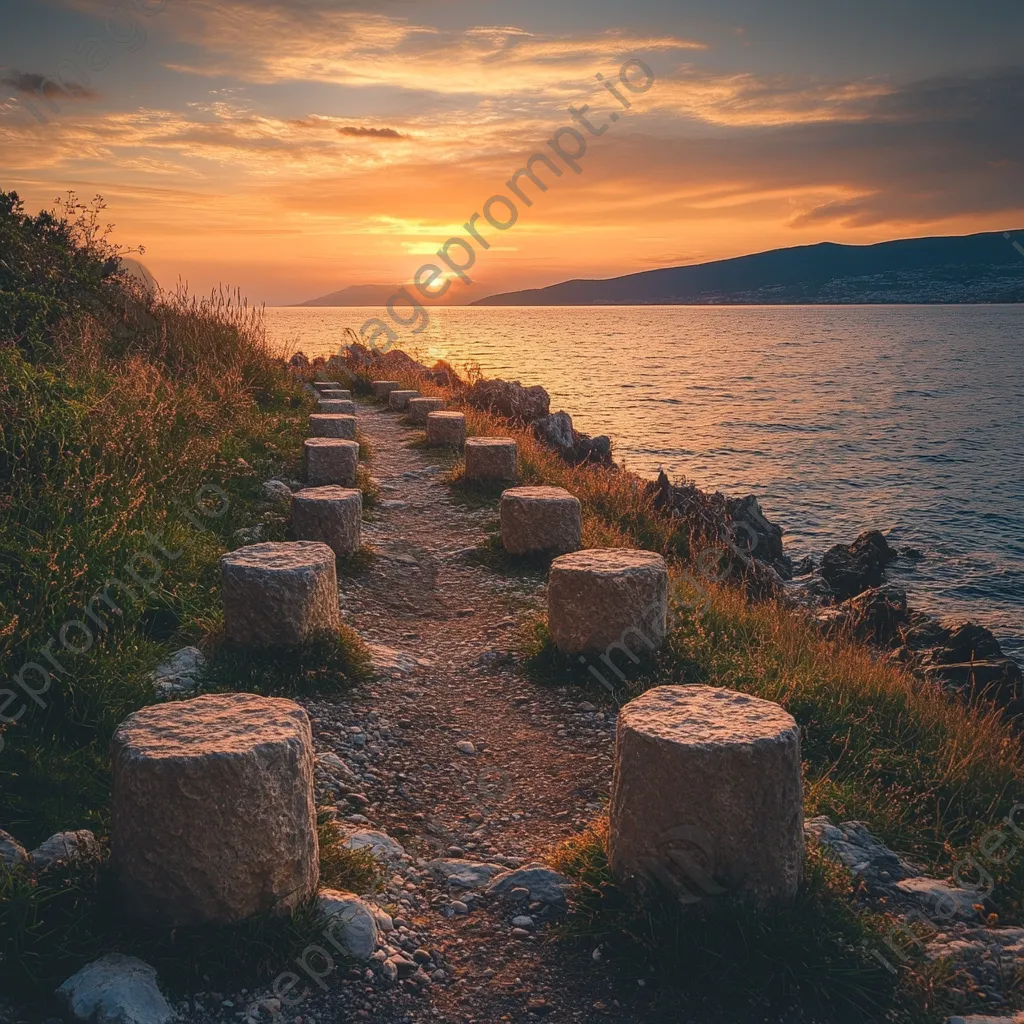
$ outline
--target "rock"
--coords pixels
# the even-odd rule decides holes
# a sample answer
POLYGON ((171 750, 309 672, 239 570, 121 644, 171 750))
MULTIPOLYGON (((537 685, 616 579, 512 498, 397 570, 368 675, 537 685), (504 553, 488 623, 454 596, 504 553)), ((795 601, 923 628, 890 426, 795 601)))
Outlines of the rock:
POLYGON ((795 898, 801 881, 804 849, 799 728, 793 718, 778 705, 744 694, 706 686, 656 686, 624 706, 619 714, 609 820, 609 857, 611 870, 623 883, 643 889, 664 887, 684 904, 700 904, 702 909, 712 910, 714 897, 724 895, 752 899, 759 904, 788 904, 795 898))
POLYGON ((731 522, 730 539, 744 554, 769 565, 785 580, 791 579, 793 575, 792 561, 783 551, 783 529, 765 517, 755 496, 750 495, 737 499, 727 498, 725 502, 726 512, 731 522))
POLYGON ((336 486, 305 488, 294 495, 292 501, 292 525, 297 540, 324 542, 339 556, 351 555, 359 550, 361 537, 362 495, 358 489, 349 489, 336 486))
POLYGON ((965 920, 977 920, 978 913, 974 906, 984 904, 984 895, 979 891, 951 886, 938 879, 921 876, 904 879, 895 884, 900 893, 918 903, 928 916, 941 920, 957 918, 965 920))
POLYGON ((548 590, 548 623, 554 643, 563 654, 606 653, 610 662, 613 649, 617 649, 633 664, 641 660, 635 652, 650 653, 662 646, 667 630, 668 575, 665 560, 654 552, 626 549, 605 548, 572 552, 555 559, 550 566, 548 590))
POLYGON ((443 410, 445 404, 443 399, 435 397, 415 397, 408 401, 406 409, 408 418, 411 423, 418 425, 425 425, 428 413, 443 410))
POLYGON ((92 1024, 167 1024, 176 1017, 172 1008, 162 995, 157 985, 157 972, 152 966, 136 958, 115 953, 106 955, 78 971, 57 989, 57 994, 75 1019, 92 1024))
POLYGON ((1024 714, 1024 676, 1019 665, 1012 659, 1004 657, 958 664, 925 664, 923 671, 926 679, 958 693, 968 700, 972 701, 979 698, 992 701, 1013 716, 1024 714))
POLYGON ((112 852, 125 911, 166 925, 232 924, 264 911, 287 914, 316 890, 319 870, 313 782, 314 751, 307 712, 291 701, 239 693, 203 696, 190 701, 154 705, 136 712, 117 728, 112 743, 113 793, 112 852))
POLYGON ((319 381, 314 381, 312 385, 314 389, 321 393, 326 390, 336 389, 342 387, 339 381, 326 380, 322 381, 318 380, 319 381))
POLYGON ((406 410, 408 404, 411 399, 420 397, 420 392, 413 390, 407 390, 391 389, 388 394, 388 406, 391 411, 402 411, 406 410))
POLYGON ((294 369, 305 369, 309 367, 309 361, 307 356, 300 351, 292 355, 288 361, 288 366, 294 369))
POLYGON ((851 545, 834 545, 823 556, 819 572, 838 600, 845 600, 881 583, 886 565, 897 557, 883 535, 876 530, 862 532, 851 545))
POLYGON ((950 627, 940 646, 933 652, 930 661, 939 664, 951 664, 1002 658, 1003 652, 998 641, 992 632, 979 624, 971 622, 963 622, 950 627))
POLYGON ((530 424, 535 437, 548 447, 567 457, 572 457, 576 437, 571 418, 568 413, 561 411, 535 420, 530 424))
POLYGON ((318 916, 325 925, 325 937, 335 942, 343 949, 345 954, 359 961, 367 961, 377 948, 380 936, 375 908, 355 895, 325 888, 319 894, 316 907, 318 916))
POLYGON ((464 413, 446 411, 429 412, 426 418, 426 438, 428 446, 445 447, 461 447, 466 439, 466 422, 464 413))
POLYGON ((347 440, 356 440, 356 417, 352 415, 332 413, 318 413, 309 416, 309 434, 313 437, 323 437, 347 440))
POLYGON ((506 551, 515 555, 570 552, 579 549, 581 541, 581 506, 578 499, 562 488, 545 486, 512 487, 502 493, 500 503, 500 527, 501 541, 506 551))
POLYGON ((975 1014, 963 1016, 953 1016, 948 1019, 947 1024, 1024 1024, 1024 1011, 1004 1016, 979 1015, 975 1014))
POLYGON ((354 441, 332 438, 315 437, 304 440, 307 482, 310 486, 335 485, 351 488, 356 486, 359 455, 359 445, 354 441))
POLYGON ((220 560, 225 637, 233 643, 262 647, 296 645, 316 632, 337 629, 339 612, 335 554, 325 543, 299 541, 287 543, 266 543, 249 546, 222 556, 220 560))
POLYGON ((471 861, 463 859, 436 859, 428 862, 426 867, 437 881, 447 882, 450 886, 468 889, 475 889, 486 885, 494 876, 504 873, 507 869, 501 865, 471 861))
POLYGON ((367 829, 360 829, 348 834, 343 841, 343 845, 347 848, 354 851, 363 850, 369 851, 374 858, 382 863, 392 866, 399 864, 409 856, 399 842, 383 832, 367 829))
POLYGON ((188 692, 198 687, 206 664, 206 658, 198 648, 191 646, 182 648, 175 652, 164 662, 157 666, 151 677, 156 691, 164 695, 188 692))
POLYGON ((873 836, 862 822, 850 821, 835 825, 827 817, 819 816, 805 822, 805 832, 833 852, 843 865, 853 873, 863 878, 869 889, 887 894, 897 882, 912 877, 916 874, 914 868, 873 836))
POLYGON ((28 854, 26 850, 15 838, 5 831, 0 830, 0 863, 7 868, 14 868, 28 863, 28 854))
POLYGON ((499 378, 478 381, 466 394, 466 402, 475 408, 483 409, 505 418, 525 424, 548 416, 550 409, 550 402, 548 394, 544 388, 539 386, 524 387, 517 381, 506 381, 499 378))
POLYGON ((329 388, 321 391, 321 398, 327 400, 335 400, 352 401, 352 394, 350 390, 338 388, 329 388))
POLYGON ((418 661, 413 655, 382 645, 368 642, 366 646, 370 653, 373 672, 378 675, 400 675, 409 673, 417 667, 418 661))
POLYGON ((268 500, 278 504, 289 504, 292 497, 292 492, 288 485, 282 481, 277 479, 270 479, 263 482, 262 487, 265 496, 268 500))
POLYGON ((514 927, 524 929, 532 929, 534 926, 534 922, 533 918, 527 915, 520 915, 513 918, 511 923, 514 927))
POLYGON ((29 854, 34 870, 43 871, 60 864, 67 864, 100 859, 102 854, 100 846, 93 833, 89 829, 56 833, 29 854))
POLYGON ((476 749, 473 743, 469 741, 464 740, 456 743, 456 747, 460 753, 467 755, 473 755, 476 753, 476 749))
POLYGON ((506 871, 494 878, 487 889, 488 895, 505 898, 519 899, 521 895, 515 890, 526 890, 530 900, 561 908, 566 905, 568 892, 573 884, 567 877, 542 864, 533 864, 511 871, 506 871))
POLYGON ((884 584, 878 587, 872 587, 838 605, 843 621, 857 638, 882 646, 888 646, 900 639, 902 630, 909 620, 906 590, 890 584, 884 584))
POLYGON ((610 438, 604 434, 594 437, 581 433, 576 433, 571 455, 571 460, 574 464, 581 465, 585 463, 591 464, 608 465, 612 464, 612 447, 610 438))
POLYGON ((390 392, 399 388, 401 384, 397 381, 390 381, 378 380, 371 383, 374 398, 387 404, 390 392))
POLYGON ((485 437, 474 437, 466 439, 464 447, 465 465, 465 480, 472 482, 513 484, 517 477, 517 444, 513 438, 485 437))

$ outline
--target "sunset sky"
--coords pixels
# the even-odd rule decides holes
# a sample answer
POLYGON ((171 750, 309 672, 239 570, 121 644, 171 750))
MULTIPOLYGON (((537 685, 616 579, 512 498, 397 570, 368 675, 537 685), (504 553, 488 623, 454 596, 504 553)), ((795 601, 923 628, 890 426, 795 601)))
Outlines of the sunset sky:
POLYGON ((455 284, 459 298, 582 276, 606 276, 822 240, 866 243, 901 236, 1024 228, 1024 5, 1017 0, 859 0, 706 0, 436 1, 227 0, 1 0, 0 188, 17 190, 34 210, 65 190, 105 195, 120 243, 147 246, 145 262, 165 287, 182 277, 200 293, 223 281, 270 305, 296 302, 352 284, 403 282, 475 213, 570 117, 567 106, 588 104, 598 125, 615 109, 622 115, 601 137, 589 137, 581 174, 563 173, 506 232, 488 229, 492 245, 476 266, 473 290, 455 284), (642 60, 654 71, 654 84, 624 111, 594 75, 618 81, 619 66, 630 57, 642 60), (58 110, 48 110, 34 91, 43 77, 61 75, 73 96, 47 89, 58 110))

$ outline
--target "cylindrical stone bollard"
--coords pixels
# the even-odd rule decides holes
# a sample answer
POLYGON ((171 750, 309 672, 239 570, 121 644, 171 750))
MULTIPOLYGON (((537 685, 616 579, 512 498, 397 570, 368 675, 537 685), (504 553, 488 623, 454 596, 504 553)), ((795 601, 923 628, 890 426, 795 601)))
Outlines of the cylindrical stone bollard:
POLYGON ((307 712, 290 700, 233 693, 149 706, 128 717, 117 729, 112 740, 113 795, 112 848, 124 907, 132 914, 167 927, 232 924, 263 912, 288 913, 316 892, 319 879, 318 848, 313 781, 314 750, 307 712))
POLYGON ((546 486, 528 486, 508 489, 502 493, 500 501, 500 537, 505 550, 512 554, 563 553, 579 549, 581 541, 581 507, 578 499, 562 488, 546 486))
POLYGON ((328 413, 319 413, 309 416, 309 432, 311 437, 324 437, 349 440, 354 440, 356 435, 356 416, 328 413))
POLYGON ((661 646, 666 634, 668 583, 666 562, 658 553, 632 549, 606 548, 577 551, 558 557, 551 563, 548 585, 548 606, 549 628, 555 645, 564 654, 598 653, 619 645, 628 645, 627 651, 652 652, 661 646))
POLYGON ((307 481, 310 486, 318 486, 332 484, 348 487, 355 486, 357 478, 359 446, 355 441, 323 437, 311 437, 304 441, 307 471, 307 481))
POLYGON ((465 461, 465 479, 470 482, 495 483, 514 483, 517 475, 517 446, 515 440, 509 438, 487 437, 473 437, 466 440, 464 449, 465 461))
POLYGON ((350 555, 359 550, 361 529, 362 495, 358 489, 349 489, 336 486, 305 488, 292 496, 292 524, 295 535, 299 540, 320 541, 326 544, 339 556, 350 555))
POLYGON ((410 390, 391 390, 388 395, 388 402, 389 408, 393 411, 404 411, 407 407, 408 403, 410 399, 420 397, 419 391, 410 390))
POLYGON ((436 397, 416 397, 409 400, 406 407, 407 416, 411 423, 424 426, 428 413, 438 411, 444 409, 444 400, 436 397))
POLYGON ((800 741, 799 729, 793 718, 777 704, 725 689, 691 685, 655 687, 624 706, 619 713, 610 808, 609 854, 611 870, 620 881, 647 890, 668 890, 683 902, 704 910, 714 910, 716 897, 731 895, 763 905, 791 903, 801 882, 804 849, 800 741))
POLYGON ((318 402, 318 412, 326 414, 356 415, 356 406, 353 400, 333 399, 321 398, 318 402))
POLYGON ((337 628, 339 620, 338 594, 334 552, 324 543, 299 541, 290 543, 274 542, 251 545, 223 555, 220 560, 225 635, 231 642, 256 647, 292 646, 299 643, 315 632, 337 628))
POLYGON ((351 390, 338 388, 323 389, 320 394, 322 400, 341 400, 352 401, 352 396, 351 390))
POLYGON ((399 388, 401 384, 397 381, 372 381, 371 385, 373 392, 374 398, 386 404, 387 404, 390 392, 399 388))
POLYGON ((466 421, 463 413, 446 411, 428 412, 425 423, 426 427, 426 438, 428 446, 446 446, 461 447, 466 439, 466 421))

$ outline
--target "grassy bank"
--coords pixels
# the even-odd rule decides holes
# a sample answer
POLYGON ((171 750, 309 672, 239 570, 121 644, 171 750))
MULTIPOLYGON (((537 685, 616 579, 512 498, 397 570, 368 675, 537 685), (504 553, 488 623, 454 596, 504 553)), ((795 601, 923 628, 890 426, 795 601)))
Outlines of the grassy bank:
MULTIPOLYGON (((699 523, 669 518, 657 511, 636 476, 587 466, 570 467, 522 428, 463 404, 461 388, 441 387, 394 360, 382 371, 359 371, 364 377, 386 375, 465 412, 469 434, 513 436, 518 442, 522 482, 562 485, 582 500, 584 546, 635 546, 656 550, 669 557, 673 610, 667 642, 659 653, 630 659, 624 652, 584 666, 557 654, 542 619, 527 624, 525 648, 535 679, 607 691, 588 669, 597 668, 619 702, 657 684, 701 682, 742 690, 784 705, 802 726, 806 815, 864 821, 876 835, 938 877, 949 876, 954 866, 972 857, 979 863, 985 834, 995 830, 1009 837, 1006 815, 1024 796, 1024 758, 1019 737, 987 706, 968 708, 848 638, 824 639, 807 614, 778 602, 751 603, 737 580, 707 580, 699 567, 718 564, 701 552, 725 547, 699 523)), ((561 865, 582 882, 576 924, 589 940, 605 942, 632 972, 655 963, 659 980, 703 998, 708 977, 747 1007, 755 993, 823 1008, 832 997, 851 1015, 936 1016, 947 1010, 984 1007, 976 993, 941 984, 944 965, 927 966, 907 948, 908 962, 893 979, 869 953, 875 947, 893 961, 898 956, 883 943, 887 920, 853 912, 852 880, 809 859, 810 885, 798 915, 721 934, 698 933, 675 909, 640 907, 617 889, 607 869, 601 822, 559 856, 561 865), (738 979, 731 951, 742 947, 749 970, 738 979)), ((1000 924, 1024 920, 1024 856, 1004 856, 1004 862, 981 861, 993 880, 988 910, 1000 924)), ((450 475, 452 486, 468 492, 457 463, 450 475)), ((1019 999, 1020 979, 1010 979, 1007 989, 1019 999)), ((978 874, 964 869, 962 882, 979 881, 978 874)))
MULTIPOLYGON (((299 476, 306 419, 314 404, 266 342, 260 314, 226 293, 195 301, 184 294, 152 297, 123 272, 99 225, 99 210, 69 207, 55 215, 26 216, 15 195, 0 193, 0 585, 0 646, 5 672, 0 711, 0 826, 29 849, 57 831, 88 828, 104 840, 109 830, 109 743, 113 730, 128 714, 157 700, 149 673, 169 651, 196 643, 211 659, 206 688, 278 693, 342 687, 366 665, 356 643, 348 633, 322 638, 309 648, 258 662, 221 645, 218 560, 238 531, 258 529, 267 540, 283 536, 284 520, 263 495, 262 481, 271 475, 299 476)), ((0 980, 24 992, 49 990, 87 957, 109 950, 145 950, 158 962, 179 955, 179 981, 194 961, 238 969, 263 963, 274 938, 293 944, 292 924, 261 922, 234 938, 130 933, 110 913, 106 864, 78 871, 54 872, 36 882, 0 869, 0 980)))

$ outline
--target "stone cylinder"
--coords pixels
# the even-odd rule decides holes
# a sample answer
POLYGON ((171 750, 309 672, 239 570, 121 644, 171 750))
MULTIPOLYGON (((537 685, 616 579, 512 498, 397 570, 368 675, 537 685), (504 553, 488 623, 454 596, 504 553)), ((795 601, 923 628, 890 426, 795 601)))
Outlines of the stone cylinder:
POLYGON ((436 397, 416 397, 409 400, 406 407, 407 416, 411 423, 424 426, 428 413, 439 411, 444 408, 444 400, 436 397))
MULTIPOLYGON (((599 653, 620 645, 627 645, 627 650, 640 654, 652 652, 660 647, 665 639, 667 620, 668 578, 666 562, 658 553, 632 549, 606 548, 577 551, 558 557, 551 564, 548 583, 548 606, 549 628, 555 645, 564 654, 599 653)), ((631 659, 631 654, 623 652, 622 657, 631 659)))
POLYGON ((373 393, 375 399, 387 403, 391 391, 399 388, 401 384, 397 381, 373 381, 371 385, 373 393))
POLYGON ((361 531, 362 497, 360 490, 333 486, 305 488, 292 496, 292 524, 296 538, 305 541, 319 541, 325 543, 339 556, 351 555, 359 550, 361 531))
POLYGON ((309 416, 309 434, 313 437, 323 437, 350 440, 355 440, 356 432, 356 416, 328 413, 319 413, 309 416))
POLYGON ((500 501, 500 534, 503 547, 511 554, 563 553, 579 549, 581 541, 581 507, 578 499, 562 488, 546 486, 513 487, 502 493, 500 501))
POLYGON ((405 411, 409 401, 414 398, 420 397, 419 392, 412 390, 396 390, 389 391, 388 398, 388 402, 389 408, 393 411, 405 411))
POLYGON ((338 591, 334 552, 324 543, 299 541, 290 543, 270 542, 247 546, 220 557, 225 636, 230 642, 255 647, 285 647, 297 644, 318 631, 336 629, 339 622, 338 591))
POLYGON ((466 439, 466 423, 464 414, 458 412, 442 411, 428 413, 425 422, 427 443, 431 446, 448 446, 461 447, 466 439))
POLYGON ((762 905, 792 903, 802 879, 804 849, 800 736, 795 720, 777 704, 726 689, 694 685, 654 687, 623 707, 619 713, 610 808, 609 856, 612 872, 623 884, 670 895, 703 911, 714 911, 727 895, 762 905))
POLYGON ((310 486, 333 484, 345 487, 354 487, 357 479, 359 445, 355 441, 323 437, 312 437, 304 440, 304 449, 306 457, 307 481, 310 486))
POLYGON ((355 415, 356 411, 356 404, 351 400, 321 398, 318 403, 318 409, 319 413, 349 415, 355 415))
POLYGON ((288 914, 316 892, 319 879, 318 848, 313 782, 314 753, 309 719, 303 709, 290 700, 233 693, 149 706, 133 714, 117 728, 112 741, 113 794, 112 851, 124 907, 132 914, 166 927, 232 924, 266 911, 288 914))
POLYGON ((352 400, 352 395, 351 390, 338 388, 323 389, 320 394, 323 400, 352 400))
POLYGON ((517 475, 517 446, 515 440, 509 438, 487 437, 473 437, 466 440, 464 449, 465 461, 465 479, 470 482, 493 483, 514 483, 517 475))

